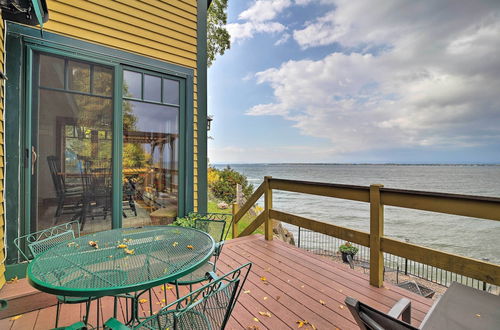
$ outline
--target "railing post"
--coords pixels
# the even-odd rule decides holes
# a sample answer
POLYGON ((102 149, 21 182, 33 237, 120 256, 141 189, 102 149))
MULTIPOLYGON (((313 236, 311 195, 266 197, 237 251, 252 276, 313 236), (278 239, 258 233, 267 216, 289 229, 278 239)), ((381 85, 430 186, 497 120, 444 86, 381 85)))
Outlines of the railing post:
POLYGON ((272 240, 273 238, 273 229, 272 220, 269 215, 269 211, 272 207, 272 190, 270 187, 270 182, 271 176, 265 176, 264 178, 265 182, 265 186, 264 203, 265 208, 264 212, 266 212, 265 215, 265 239, 268 240, 272 240))
POLYGON ((233 203, 232 206, 233 225, 232 230, 232 236, 233 238, 237 238, 238 236, 238 224, 236 220, 236 215, 238 211, 239 207, 238 203, 233 203))
POLYGON ((381 250, 381 238, 384 234, 384 218, 383 205, 381 204, 380 189, 384 185, 378 184, 370 185, 370 284, 377 287, 381 287, 383 284, 384 262, 383 257, 383 253, 381 250))

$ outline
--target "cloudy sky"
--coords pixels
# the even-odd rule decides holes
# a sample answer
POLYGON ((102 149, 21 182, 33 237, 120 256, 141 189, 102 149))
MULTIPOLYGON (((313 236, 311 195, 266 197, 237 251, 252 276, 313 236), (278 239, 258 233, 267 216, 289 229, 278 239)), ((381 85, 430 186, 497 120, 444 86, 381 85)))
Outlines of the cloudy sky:
POLYGON ((208 111, 214 118, 209 143, 209 162, 214 163, 328 162, 339 163, 500 163, 500 1, 440 0, 419 1, 397 0, 378 1, 368 0, 229 0, 229 30, 232 37, 231 50, 217 60, 209 70, 208 111))

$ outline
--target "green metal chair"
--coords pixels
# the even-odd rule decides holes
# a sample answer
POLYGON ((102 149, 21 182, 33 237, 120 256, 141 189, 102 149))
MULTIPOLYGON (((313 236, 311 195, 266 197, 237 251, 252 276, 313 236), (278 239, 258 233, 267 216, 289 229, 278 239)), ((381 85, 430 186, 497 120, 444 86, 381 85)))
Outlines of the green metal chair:
MULTIPOLYGON (((24 259, 29 262, 38 255, 60 244, 74 239, 80 236, 80 225, 78 221, 73 221, 52 227, 26 235, 14 239, 14 243, 17 248, 24 259)), ((69 304, 73 304, 86 303, 86 312, 84 320, 85 324, 88 323, 86 319, 90 308, 90 301, 98 298, 57 296, 56 322, 55 326, 57 329, 60 311, 60 306, 62 303, 69 304)), ((63 274, 63 269, 60 274, 63 274)))
POLYGON ((114 318, 109 319, 105 324, 105 329, 119 330, 134 329, 168 329, 172 330, 201 329, 224 329, 234 308, 250 270, 252 265, 251 263, 247 263, 228 273, 220 277, 212 272, 207 275, 211 281, 207 284, 197 289, 164 307, 157 313, 147 318, 136 326, 128 327, 123 324, 114 318))
POLYGON ((88 328, 86 324, 80 321, 80 322, 75 323, 71 325, 65 327, 61 327, 53 329, 51 330, 87 330, 88 328))
POLYGON ((216 264, 222 251, 222 248, 229 232, 232 221, 232 214, 214 213, 205 213, 203 214, 194 214, 198 217, 195 221, 194 228, 201 230, 211 235, 214 240, 215 240, 216 244, 213 257, 213 261, 208 261, 199 268, 193 272, 184 276, 176 281, 169 283, 175 285, 176 289, 176 296, 179 297, 179 286, 186 285, 190 285, 190 291, 192 291, 192 285, 209 280, 207 273, 216 271, 216 264), (225 231, 227 222, 231 217, 231 222, 227 231, 225 231))

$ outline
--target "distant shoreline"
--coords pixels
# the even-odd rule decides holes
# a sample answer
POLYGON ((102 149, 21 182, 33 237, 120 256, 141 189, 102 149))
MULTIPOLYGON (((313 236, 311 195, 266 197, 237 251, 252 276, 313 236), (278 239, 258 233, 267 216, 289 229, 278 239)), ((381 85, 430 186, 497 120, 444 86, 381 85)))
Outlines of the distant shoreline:
POLYGON ((262 166, 285 165, 291 165, 312 166, 316 166, 331 165, 342 166, 349 165, 364 166, 368 165, 373 166, 500 166, 500 163, 213 163, 212 166, 233 165, 253 165, 262 166))

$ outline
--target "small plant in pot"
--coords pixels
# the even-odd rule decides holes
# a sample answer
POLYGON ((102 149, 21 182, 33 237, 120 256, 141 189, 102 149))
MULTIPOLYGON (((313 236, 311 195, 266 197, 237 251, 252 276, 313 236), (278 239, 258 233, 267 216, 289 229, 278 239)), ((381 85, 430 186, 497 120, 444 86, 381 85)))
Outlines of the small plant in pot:
POLYGON ((344 263, 348 263, 348 261, 347 257, 349 254, 352 258, 358 252, 359 248, 355 246, 353 246, 350 242, 346 242, 346 243, 339 246, 339 251, 340 251, 342 255, 342 259, 344 263))

